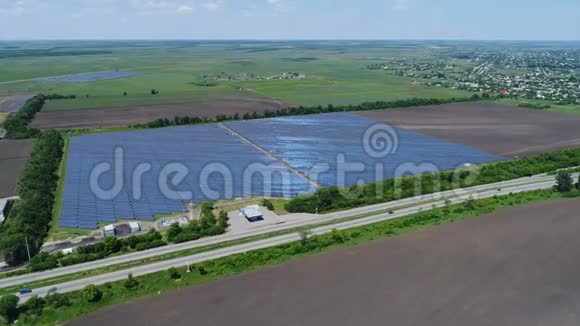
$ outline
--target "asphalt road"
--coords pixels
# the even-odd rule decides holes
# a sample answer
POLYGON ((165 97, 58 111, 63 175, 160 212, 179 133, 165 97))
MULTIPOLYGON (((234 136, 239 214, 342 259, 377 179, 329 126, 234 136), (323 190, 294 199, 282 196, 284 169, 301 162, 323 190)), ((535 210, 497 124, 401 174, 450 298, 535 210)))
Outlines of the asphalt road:
POLYGON ((542 183, 548 181, 554 182, 555 178, 552 176, 540 175, 524 178, 468 188, 442 192, 399 200, 375 205, 315 216, 311 214, 308 219, 263 227, 255 230, 236 233, 231 233, 179 244, 174 244, 152 249, 127 254, 90 262, 34 273, 2 279, 0 279, 0 288, 11 287, 85 271, 128 263, 190 249, 199 248, 220 243, 234 241, 246 238, 310 225, 323 223, 364 214, 368 214, 424 203, 431 205, 432 201, 448 198, 467 196, 472 196, 477 199, 478 192, 501 189, 517 186, 542 183))
MULTIPOLYGON (((118 271, 39 288, 33 289, 33 293, 19 296, 23 303, 33 295, 43 296, 47 294, 49 290, 56 288, 59 293, 65 293, 80 290, 91 283, 97 285, 125 279, 130 272, 135 276, 145 275, 169 269, 171 267, 179 267, 250 251, 299 241, 302 236, 298 233, 285 235, 211 251, 193 255, 126 269, 118 271)), ((431 209, 435 207, 444 207, 448 201, 452 204, 463 203, 471 198, 465 195, 448 198, 422 204, 398 210, 392 214, 386 213, 316 228, 312 229, 312 234, 319 235, 330 233, 334 229, 342 230, 375 223, 413 214, 431 209)), ((488 198, 513 193, 524 192, 542 189, 548 189, 554 186, 555 182, 552 176, 550 180, 515 186, 489 189, 478 193, 477 199, 488 198)))
POLYGON ((365 325, 430 326, 580 326, 580 253, 579 220, 580 199, 563 199, 537 202, 505 208, 485 215, 306 257, 207 283, 104 308, 67 324, 71 326, 101 326, 151 325, 162 326, 223 325, 330 326, 365 325))

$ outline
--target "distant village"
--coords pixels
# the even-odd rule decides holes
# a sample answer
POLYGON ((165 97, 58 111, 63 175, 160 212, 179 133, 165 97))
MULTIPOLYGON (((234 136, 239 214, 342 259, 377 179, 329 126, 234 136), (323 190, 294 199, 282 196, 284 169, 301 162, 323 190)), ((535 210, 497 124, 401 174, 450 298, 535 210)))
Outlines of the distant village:
POLYGON ((528 99, 547 100, 562 104, 580 104, 580 50, 525 51, 521 50, 517 52, 485 52, 477 54, 452 54, 433 62, 422 62, 416 59, 394 58, 387 62, 369 65, 366 69, 389 71, 398 76, 413 78, 419 78, 413 83, 437 87, 442 87, 509 96, 515 96, 528 99))

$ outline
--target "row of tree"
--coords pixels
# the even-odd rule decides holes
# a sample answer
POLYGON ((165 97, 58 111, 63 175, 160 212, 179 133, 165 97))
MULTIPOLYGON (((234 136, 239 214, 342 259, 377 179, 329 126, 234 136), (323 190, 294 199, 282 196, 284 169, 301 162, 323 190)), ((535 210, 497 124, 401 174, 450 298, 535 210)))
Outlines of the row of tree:
POLYGON ((447 171, 409 176, 381 181, 380 183, 371 183, 361 186, 355 185, 349 188, 332 187, 320 189, 313 194, 295 197, 287 203, 285 208, 290 212, 302 212, 313 213, 345 209, 374 204, 420 195, 466 187, 505 181, 580 165, 580 148, 563 150, 552 153, 547 153, 534 157, 481 165, 479 169, 468 169, 461 171, 447 171))
POLYGON ((28 259, 28 251, 32 257, 38 252, 48 231, 52 216, 58 177, 57 173, 63 154, 64 140, 57 131, 46 131, 41 133, 35 143, 31 156, 19 181, 18 194, 20 199, 14 206, 9 216, 0 229, 0 251, 4 256, 5 262, 11 265, 17 265, 24 262, 28 259))
POLYGON ((38 129, 29 128, 29 125, 32 121, 37 113, 41 111, 46 101, 53 99, 73 99, 77 97, 74 95, 67 95, 53 94, 47 95, 39 94, 27 100, 27 101, 19 111, 8 116, 5 121, 3 127, 6 131, 6 138, 13 139, 24 139, 36 137, 41 133, 38 129))
POLYGON ((428 98, 416 98, 404 99, 388 102, 384 101, 366 102, 355 105, 336 105, 304 107, 304 106, 284 108, 273 111, 267 110, 261 113, 257 112, 240 114, 236 113, 232 115, 218 115, 214 118, 200 117, 186 117, 177 116, 172 119, 159 119, 146 123, 133 125, 134 128, 160 128, 170 126, 198 124, 237 120, 247 120, 278 117, 340 112, 351 111, 363 111, 407 107, 431 105, 439 105, 449 103, 458 102, 477 101, 482 98, 476 94, 468 98, 450 98, 446 99, 428 98))

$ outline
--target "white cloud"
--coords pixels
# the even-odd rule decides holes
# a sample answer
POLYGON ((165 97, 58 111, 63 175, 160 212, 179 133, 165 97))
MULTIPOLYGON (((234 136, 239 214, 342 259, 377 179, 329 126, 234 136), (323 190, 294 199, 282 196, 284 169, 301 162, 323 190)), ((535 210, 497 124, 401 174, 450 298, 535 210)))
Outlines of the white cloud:
POLYGON ((410 0, 390 0, 392 3, 393 9, 398 10, 409 10, 410 0))
POLYGON ((25 4, 24 1, 17 1, 12 5, 8 7, 0 7, 0 15, 4 15, 19 16, 23 15, 25 10, 24 7, 25 4))
POLYGON ((293 0, 267 0, 267 3, 271 5, 277 13, 278 12, 284 13, 292 12, 296 11, 296 7, 293 0))
POLYGON ((188 5, 181 5, 176 9, 177 13, 184 14, 190 13, 194 11, 194 8, 192 6, 188 5))
POLYGON ((215 11, 219 10, 223 8, 223 2, 218 0, 219 1, 212 1, 201 3, 200 6, 202 8, 209 11, 215 11))
POLYGON ((138 15, 170 14, 174 13, 181 14, 186 14, 191 13, 196 9, 193 3, 189 1, 161 0, 132 0, 131 3, 132 7, 136 10, 138 15))

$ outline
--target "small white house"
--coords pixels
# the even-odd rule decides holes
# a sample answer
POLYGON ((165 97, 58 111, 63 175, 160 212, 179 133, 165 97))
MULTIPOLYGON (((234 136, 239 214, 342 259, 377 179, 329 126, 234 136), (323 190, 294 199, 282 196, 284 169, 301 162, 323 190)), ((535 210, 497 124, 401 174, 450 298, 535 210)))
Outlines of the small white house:
POLYGON ((103 233, 105 237, 113 236, 117 235, 116 234, 115 226, 111 224, 104 227, 104 229, 103 233))
POLYGON ((133 233, 137 233, 141 231, 141 227, 140 227, 139 223, 135 222, 130 222, 129 225, 132 234, 133 233))

